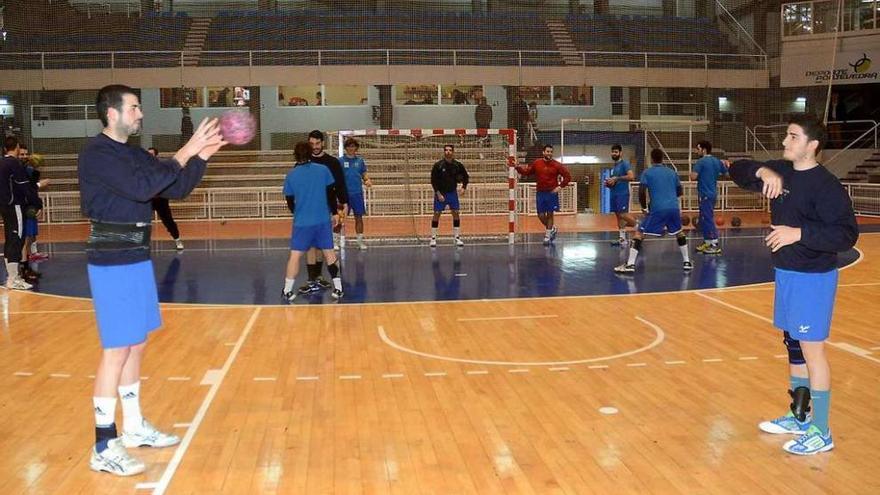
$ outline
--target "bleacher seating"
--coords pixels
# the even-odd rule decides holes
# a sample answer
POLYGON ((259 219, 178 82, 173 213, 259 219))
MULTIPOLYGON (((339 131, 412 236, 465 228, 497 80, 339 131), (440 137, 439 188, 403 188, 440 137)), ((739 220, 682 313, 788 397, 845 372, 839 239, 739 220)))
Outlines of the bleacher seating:
POLYGON ((663 17, 633 15, 581 14, 567 16, 566 22, 579 49, 586 51, 680 52, 697 53, 720 53, 723 45, 721 33, 717 25, 705 18, 663 17))

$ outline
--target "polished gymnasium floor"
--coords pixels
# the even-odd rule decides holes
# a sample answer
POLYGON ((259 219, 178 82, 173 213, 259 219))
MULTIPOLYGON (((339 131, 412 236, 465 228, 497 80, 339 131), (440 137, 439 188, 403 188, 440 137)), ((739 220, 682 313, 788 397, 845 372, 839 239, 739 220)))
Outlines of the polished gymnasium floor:
POLYGON ((545 248, 533 237, 514 246, 475 240, 463 249, 374 243, 369 251, 345 250, 346 295, 341 305, 321 296, 284 306, 279 299, 286 242, 267 225, 238 234, 204 232, 183 225, 188 248, 179 255, 160 242, 154 255, 165 324, 151 338, 144 366, 144 411, 151 421, 184 437, 178 448, 135 452, 149 463, 145 475, 122 480, 88 470, 88 450, 93 437, 90 409, 91 379, 99 352, 77 231, 47 232, 52 258, 40 267, 44 274, 38 293, 0 293, 3 322, 0 335, 0 493, 178 493, 182 494, 463 493, 690 493, 880 494, 880 459, 871 446, 880 433, 880 330, 876 324, 880 294, 880 236, 867 224, 855 251, 845 254, 829 351, 833 372, 832 425, 837 449, 813 458, 793 458, 780 449, 785 439, 760 433, 755 424, 788 409, 786 361, 780 335, 770 324, 773 286, 768 254, 760 245, 760 224, 725 233, 723 257, 695 256, 695 272, 685 276, 673 241, 648 243, 643 270, 632 278, 611 274, 622 253, 603 232, 565 232, 555 248, 545 248))

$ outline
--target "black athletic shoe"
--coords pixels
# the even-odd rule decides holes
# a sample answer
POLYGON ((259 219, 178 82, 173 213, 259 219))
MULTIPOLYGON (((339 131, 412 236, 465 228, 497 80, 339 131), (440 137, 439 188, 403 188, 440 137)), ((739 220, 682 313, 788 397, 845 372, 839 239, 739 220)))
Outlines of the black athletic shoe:
POLYGON ((296 297, 297 293, 297 291, 292 290, 288 292, 286 292, 282 290, 282 297, 285 301, 286 302, 293 302, 296 297))
POLYGON ((324 278, 319 276, 315 281, 317 285, 318 285, 320 290, 328 289, 332 287, 332 283, 324 278))
POLYGON ((318 292, 322 289, 320 287, 316 282, 312 281, 308 281, 307 283, 302 286, 298 290, 299 294, 308 294, 318 292))
POLYGON ((338 300, 342 298, 343 296, 343 291, 340 289, 336 289, 334 288, 331 293, 331 297, 338 300))

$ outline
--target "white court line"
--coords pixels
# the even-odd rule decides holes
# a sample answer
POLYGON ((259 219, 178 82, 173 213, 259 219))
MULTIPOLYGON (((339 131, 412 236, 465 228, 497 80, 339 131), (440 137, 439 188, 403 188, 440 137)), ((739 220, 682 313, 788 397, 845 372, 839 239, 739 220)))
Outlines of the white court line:
POLYGON ((192 425, 188 430, 165 469, 153 493, 155 495, 161 495, 165 493, 188 448, 200 426, 224 379, 236 358, 245 340, 250 333, 261 311, 259 307, 255 309, 238 339, 236 345, 230 353, 221 370, 221 375, 219 380, 211 386, 193 420, 192 425))
POLYGON ((147 490, 154 489, 154 490, 159 486, 158 482, 141 482, 143 483, 138 483, 135 485, 135 489, 138 490, 147 490))
POLYGON ((296 379, 298 381, 315 381, 319 380, 319 376, 297 376, 296 379))
POLYGON ((869 349, 873 350, 880 350, 880 346, 874 346, 869 349))
POLYGON ((442 377, 447 376, 447 372, 427 372, 423 374, 425 375, 423 376, 430 377, 442 377))
POLYGON ((390 379, 391 378, 403 378, 405 374, 397 373, 388 373, 382 375, 382 378, 390 379))
POLYGON ((383 326, 379 325, 377 329, 380 339, 386 344, 393 348, 403 352, 423 357, 447 361, 479 365, 529 366, 539 366, 544 367, 558 365, 584 364, 593 362, 606 361, 637 354, 652 349, 664 341, 665 333, 661 327, 636 315, 635 319, 652 329, 655 333, 655 338, 651 343, 637 349, 609 356, 567 361, 537 362, 520 362, 477 360, 445 356, 427 353, 405 347, 391 340, 387 335, 383 326))
POLYGON ((509 368, 508 373, 528 373, 531 371, 528 369, 510 369, 509 368))
POLYGON ((34 373, 30 372, 18 371, 13 373, 14 376, 18 376, 25 377, 33 376, 34 373))
MULTIPOLYGON (((770 319, 726 302, 699 292, 695 292, 696 295, 704 298, 729 308, 743 313, 749 315, 766 322, 772 325, 774 323, 770 319)), ((827 341, 830 346, 880 364, 880 359, 860 352, 854 351, 853 347, 856 347, 845 343, 834 343, 827 341)), ((864 257, 861 251, 857 249, 860 254, 859 260, 848 266, 852 266, 861 261, 864 257)))
POLYGON ((672 361, 665 361, 665 364, 670 365, 681 365, 686 364, 686 361, 680 360, 676 360, 672 361))
POLYGON ((550 370, 548 371, 567 371, 571 369, 568 367, 552 367, 548 369, 550 370))
POLYGON ((706 358, 708 359, 703 359, 702 362, 709 363, 721 362, 724 360, 720 358, 706 358))
POLYGON ((629 363, 625 366, 630 367, 646 367, 647 365, 647 363, 641 362, 637 363, 629 363))
POLYGON ((362 376, 360 375, 340 375, 339 378, 341 380, 358 380, 362 378, 362 376))
POLYGON ((778 354, 773 356, 775 357, 773 358, 780 359, 787 358, 788 356, 788 354, 778 354))
POLYGON ((167 381, 190 381, 192 377, 180 376, 172 376, 167 378, 167 381))
POLYGON ((465 371, 467 375, 488 375, 490 371, 484 370, 473 370, 469 371, 465 371))
POLYGON ((752 356, 744 356, 737 358, 741 361, 747 361, 758 360, 758 357, 752 356))
POLYGON ((514 316, 492 317, 463 318, 456 319, 459 322, 482 321, 500 321, 507 320, 530 319, 558 318, 558 315, 525 315, 521 316, 514 316))
POLYGON ((220 379, 220 370, 216 369, 208 369, 205 373, 200 383, 200 386, 213 385, 216 381, 220 379))
POLYGON ((467 273, 457 273, 453 275, 456 277, 466 277, 467 275, 467 273))
POLYGON ((277 378, 275 377, 270 377, 266 376, 268 377, 255 377, 254 376, 253 381, 260 382, 273 382, 277 380, 277 378))
POLYGON ((71 376, 70 374, 64 373, 51 373, 53 374, 48 375, 53 378, 70 378, 71 376))
POLYGON ((173 426, 173 428, 189 428, 191 425, 191 423, 174 423, 173 426))

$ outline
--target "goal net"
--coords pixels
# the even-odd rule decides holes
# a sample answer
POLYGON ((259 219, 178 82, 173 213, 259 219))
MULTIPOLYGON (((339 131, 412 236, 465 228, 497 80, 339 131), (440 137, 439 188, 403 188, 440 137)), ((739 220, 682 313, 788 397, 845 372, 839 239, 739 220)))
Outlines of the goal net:
MULTIPOLYGON (((434 208, 434 194, 430 179, 433 164, 443 158, 444 145, 450 144, 455 147, 455 158, 466 166, 469 176, 469 184, 465 192, 459 194, 463 238, 505 238, 512 243, 523 219, 534 212, 534 184, 520 183, 516 171, 515 131, 506 129, 383 129, 379 130, 347 130, 331 132, 328 148, 342 156, 344 140, 354 137, 359 143, 359 155, 365 160, 372 187, 364 190, 369 236, 387 239, 423 241, 431 236, 430 218, 434 208)), ((448 210, 440 219, 440 236, 451 234, 452 220, 448 210)), ((559 199, 570 211, 574 211, 574 195, 568 191, 559 199)))

